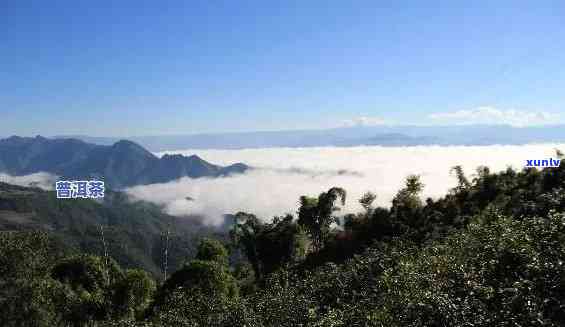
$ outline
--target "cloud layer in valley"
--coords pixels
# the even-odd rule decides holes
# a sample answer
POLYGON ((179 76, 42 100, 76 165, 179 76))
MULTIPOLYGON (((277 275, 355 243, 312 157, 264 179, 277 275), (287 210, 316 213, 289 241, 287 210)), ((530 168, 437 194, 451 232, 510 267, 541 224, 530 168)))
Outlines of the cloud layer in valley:
POLYGON ((285 148, 231 150, 196 150, 176 151, 167 153, 197 154, 210 162, 224 165, 241 162, 258 168, 241 175, 220 178, 182 179, 168 183, 134 187, 127 190, 130 195, 164 205, 169 213, 176 215, 199 214, 207 216, 207 223, 216 224, 223 222, 222 215, 239 211, 253 212, 265 220, 274 216, 296 211, 299 195, 316 195, 333 186, 339 186, 348 190, 348 198, 343 212, 356 212, 362 209, 357 201, 365 191, 372 191, 378 195, 377 205, 390 206, 391 199, 402 186, 406 176, 410 174, 420 174, 425 185, 424 196, 437 197, 444 195, 456 182, 449 169, 456 165, 462 165, 468 175, 472 175, 478 166, 485 165, 496 171, 504 170, 509 166, 522 169, 528 159, 547 158, 555 155, 555 148, 565 149, 563 145, 492 146, 431 146, 397 147, 363 146, 359 147, 285 148))
POLYGON ((41 188, 45 190, 50 190, 54 189, 54 185, 57 179, 57 176, 48 173, 42 172, 21 176, 14 176, 3 173, 0 173, 0 182, 27 187, 32 186, 41 188))

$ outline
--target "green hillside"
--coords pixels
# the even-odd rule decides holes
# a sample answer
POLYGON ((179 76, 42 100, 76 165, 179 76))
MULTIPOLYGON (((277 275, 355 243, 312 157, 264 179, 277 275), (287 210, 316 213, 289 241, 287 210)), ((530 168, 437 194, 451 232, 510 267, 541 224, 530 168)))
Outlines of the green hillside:
POLYGON ((43 230, 59 238, 69 247, 88 253, 100 255, 104 254, 104 242, 108 253, 122 266, 143 268, 160 278, 167 230, 169 230, 169 266, 174 269, 179 266, 186 257, 192 255, 198 238, 203 235, 213 233, 213 229, 208 228, 199 223, 196 217, 179 218, 164 214, 158 206, 144 202, 129 202, 123 193, 115 192, 108 192, 103 203, 90 199, 57 199, 55 193, 33 188, 27 188, 0 183, 0 230, 9 231, 43 230))

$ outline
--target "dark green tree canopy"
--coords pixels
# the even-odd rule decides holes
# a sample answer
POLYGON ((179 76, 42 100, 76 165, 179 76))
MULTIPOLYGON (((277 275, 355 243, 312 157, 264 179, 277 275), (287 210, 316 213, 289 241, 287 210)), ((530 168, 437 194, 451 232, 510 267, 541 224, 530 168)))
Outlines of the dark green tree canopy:
POLYGON ((200 241, 197 251, 196 259, 204 261, 212 261, 216 262, 220 264, 227 265, 228 261, 229 254, 226 248, 221 242, 216 239, 205 238, 200 241))
POLYGON ((203 293, 218 296, 227 296, 232 297, 238 295, 238 290, 236 280, 230 273, 225 266, 214 261, 192 260, 180 269, 173 273, 169 279, 163 285, 162 290, 169 293, 179 288, 182 288, 188 291, 198 290, 203 293))
POLYGON ((123 272, 117 263, 112 259, 89 255, 78 255, 63 260, 53 267, 51 273, 51 277, 65 284, 67 284, 74 290, 84 290, 90 292, 96 292, 101 291, 123 278, 123 272))

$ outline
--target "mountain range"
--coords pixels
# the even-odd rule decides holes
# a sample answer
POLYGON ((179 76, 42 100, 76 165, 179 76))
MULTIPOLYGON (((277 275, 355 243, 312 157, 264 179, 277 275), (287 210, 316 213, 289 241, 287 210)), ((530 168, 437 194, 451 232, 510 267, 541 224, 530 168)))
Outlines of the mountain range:
MULTIPOLYGON (((128 137, 129 140, 139 143, 150 151, 159 152, 169 150, 202 149, 228 149, 280 147, 352 146, 367 145, 396 146, 435 145, 481 145, 504 144, 525 144, 530 143, 565 142, 565 125, 557 125, 520 127, 505 125, 478 125, 444 126, 383 125, 381 126, 359 126, 313 130, 295 130, 239 132, 208 134, 141 136, 128 137)), ((95 137, 80 135, 58 137, 63 138, 73 137, 88 142, 104 145, 110 145, 116 142, 118 138, 108 137, 95 137)))
POLYGON ((165 155, 160 158, 134 142, 126 140, 120 140, 111 145, 100 145, 88 143, 81 140, 70 138, 52 139, 39 136, 33 138, 13 136, 8 138, 0 140, 0 172, 12 175, 26 175, 39 172, 45 172, 57 175, 65 179, 87 179, 96 178, 104 180, 106 185, 114 189, 118 189, 130 186, 166 182, 184 177, 196 178, 201 177, 218 177, 246 171, 249 167, 242 163, 238 163, 225 167, 212 164, 194 155, 188 157, 180 155, 165 155))

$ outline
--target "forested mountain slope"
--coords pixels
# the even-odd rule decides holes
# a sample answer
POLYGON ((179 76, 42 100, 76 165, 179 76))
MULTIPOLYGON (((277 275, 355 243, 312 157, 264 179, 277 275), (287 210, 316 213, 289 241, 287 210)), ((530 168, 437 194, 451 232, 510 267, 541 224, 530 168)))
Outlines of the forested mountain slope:
POLYGON ((203 239, 194 253, 162 282, 155 282, 146 272, 122 268, 110 257, 72 254, 55 251, 58 240, 37 232, 12 232, 0 234, 0 261, 4 270, 0 282, 0 316, 7 327, 27 324, 46 326, 397 326, 564 326, 565 320, 565 165, 558 168, 511 170, 494 173, 482 166, 469 178, 459 166, 452 169, 459 182, 444 197, 436 200, 421 198, 422 184, 418 176, 409 176, 394 198, 390 209, 372 206, 376 195, 367 192, 361 199, 348 199, 346 190, 336 186, 316 196, 306 195, 299 198, 297 213, 267 220, 245 212, 235 213, 229 240, 203 239), (354 215, 339 216, 340 204, 353 200, 362 203, 364 211, 354 215), (230 256, 243 256, 244 260, 229 260, 230 256))
POLYGON ((82 252, 100 255, 104 254, 104 243, 106 243, 107 251, 118 263, 125 267, 144 268, 157 277, 161 276, 164 248, 167 229, 170 233, 169 266, 173 269, 179 266, 186 257, 193 254, 198 237, 215 233, 215 229, 206 227, 199 223, 198 217, 175 217, 164 214, 158 206, 144 202, 129 202, 124 194, 117 192, 108 192, 104 201, 99 202, 89 199, 57 199, 55 193, 33 188, 29 188, 0 183, 0 231, 22 231, 39 230, 48 232, 68 246, 82 252))

